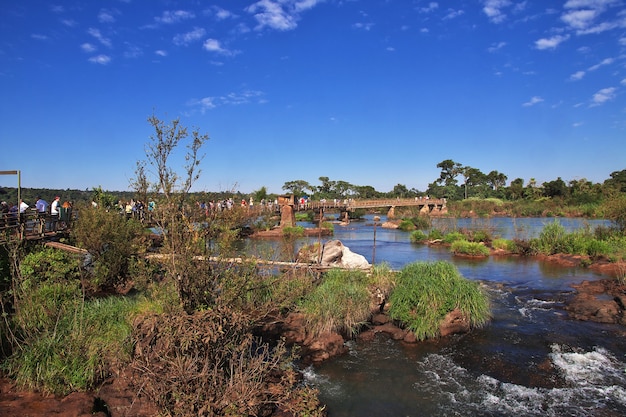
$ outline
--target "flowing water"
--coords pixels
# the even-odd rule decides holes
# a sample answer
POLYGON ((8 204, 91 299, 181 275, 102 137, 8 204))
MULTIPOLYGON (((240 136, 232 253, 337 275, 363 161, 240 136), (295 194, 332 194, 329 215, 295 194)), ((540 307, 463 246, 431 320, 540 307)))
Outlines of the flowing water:
MULTIPOLYGON (((448 260, 457 266, 464 277, 481 282, 491 298, 493 320, 484 328, 465 335, 408 345, 380 335, 372 342, 349 341, 349 353, 306 370, 306 381, 318 388, 331 417, 368 416, 626 416, 626 327, 570 320, 563 308, 565 300, 572 292, 571 284, 604 277, 582 268, 567 268, 524 258, 492 257, 482 260, 470 260, 451 256, 449 249, 411 244, 407 232, 377 228, 374 254, 374 230, 372 217, 364 221, 335 227, 334 239, 339 239, 354 252, 362 254, 371 262, 374 255, 376 263, 385 262, 396 270, 414 261, 448 260)), ((458 224, 440 224, 439 227, 489 227, 496 236, 529 238, 537 235, 544 225, 553 221, 549 219, 494 219, 487 221, 459 220, 458 224)), ((570 230, 582 227, 592 227, 597 223, 566 219, 560 222, 570 230)))

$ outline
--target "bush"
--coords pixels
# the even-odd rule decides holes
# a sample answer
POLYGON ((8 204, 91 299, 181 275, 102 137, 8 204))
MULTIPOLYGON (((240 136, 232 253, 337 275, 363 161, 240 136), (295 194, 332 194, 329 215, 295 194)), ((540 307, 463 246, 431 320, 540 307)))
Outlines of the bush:
POLYGON ((481 256, 489 256, 490 252, 488 248, 484 244, 477 242, 471 242, 463 240, 457 240, 452 243, 451 250, 454 254, 460 255, 481 256))
POLYGON ((408 219, 405 219, 401 221, 398 227, 398 229, 405 231, 411 231, 416 230, 416 226, 415 225, 412 221, 408 219))
POLYGON ((425 230, 430 228, 431 226, 431 222, 429 217, 424 215, 417 215, 419 216, 412 217, 411 220, 417 229, 425 230))
POLYGON ((368 278, 365 272, 334 269, 324 275, 322 283, 304 298, 300 308, 306 315, 310 330, 317 335, 327 332, 342 332, 350 336, 357 334, 360 328, 370 316, 370 295, 367 288, 368 278))
POLYGON ((436 229, 431 229, 428 234, 428 240, 432 241, 437 240, 443 239, 443 234, 440 230, 436 229))
POLYGON ((503 250, 509 252, 516 252, 516 247, 515 243, 511 240, 500 238, 499 238, 492 241, 492 247, 495 249, 503 250))
POLYGON ((463 233, 459 232, 451 232, 446 234, 443 238, 443 242, 447 244, 451 244, 454 242, 461 240, 467 240, 465 235, 463 233))
POLYGON ((283 228, 282 232, 284 237, 291 238, 295 238, 304 236, 304 227, 300 226, 288 226, 283 228))
POLYGON ((428 238, 428 236, 421 230, 416 230, 411 233, 410 237, 410 241, 413 243, 424 243, 428 238))
POLYGON ((488 297, 481 289, 478 283, 463 278, 456 267, 452 263, 444 261, 435 262, 419 262, 408 265, 401 270, 397 277, 397 284, 391 295, 389 314, 394 320, 399 320, 415 333, 418 340, 422 340, 439 336, 439 327, 441 322, 447 314, 457 308, 469 319, 471 327, 479 327, 485 324, 490 318, 490 309, 488 297))

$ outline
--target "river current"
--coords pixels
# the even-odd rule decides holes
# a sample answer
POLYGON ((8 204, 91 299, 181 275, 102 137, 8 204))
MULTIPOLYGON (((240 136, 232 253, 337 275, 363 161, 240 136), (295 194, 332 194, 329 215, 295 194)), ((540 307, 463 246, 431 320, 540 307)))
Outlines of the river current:
MULTIPOLYGON (((396 270, 414 261, 449 260, 455 264, 463 276, 481 283, 490 296, 493 318, 488 325, 469 334, 415 344, 406 344, 381 335, 371 342, 348 341, 349 353, 314 367, 305 370, 306 382, 317 387, 331 417, 436 416, 626 416, 626 327, 571 320, 564 309, 564 300, 573 293, 572 284, 605 277, 583 268, 568 268, 523 258, 499 257, 477 260, 454 257, 447 248, 411 244, 408 232, 377 227, 375 253, 373 220, 369 215, 365 220, 335 227, 334 239, 339 239, 354 252, 364 255, 371 262, 386 263, 396 270)), ((442 229, 461 227, 489 228, 494 236, 530 238, 538 235, 542 227, 554 219, 502 219, 484 220, 443 220, 436 226, 442 229)), ((561 222, 569 231, 602 223, 562 218, 561 222)))

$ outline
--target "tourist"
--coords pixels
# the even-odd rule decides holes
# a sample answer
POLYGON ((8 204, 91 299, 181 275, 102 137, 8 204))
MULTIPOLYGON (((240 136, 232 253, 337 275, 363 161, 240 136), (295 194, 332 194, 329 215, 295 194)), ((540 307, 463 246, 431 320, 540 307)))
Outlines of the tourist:
POLYGON ((50 226, 51 230, 56 231, 57 225, 59 218, 60 214, 59 210, 60 204, 60 196, 56 196, 50 207, 50 213, 51 217, 50 226))
POLYGON ((37 211, 40 215, 46 213, 49 205, 47 201, 43 199, 39 196, 37 199, 35 206, 37 211))

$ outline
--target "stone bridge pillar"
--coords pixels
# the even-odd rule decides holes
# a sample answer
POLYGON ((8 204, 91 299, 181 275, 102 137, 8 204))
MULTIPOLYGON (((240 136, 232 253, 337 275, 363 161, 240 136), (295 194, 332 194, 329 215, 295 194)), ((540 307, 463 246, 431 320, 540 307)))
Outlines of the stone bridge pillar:
POLYGON ((289 205, 282 205, 281 208, 281 214, 280 227, 294 227, 296 224, 295 214, 293 206, 289 205))
POLYGON ((395 206, 391 206, 387 214, 387 218, 390 219, 395 219, 395 206))

